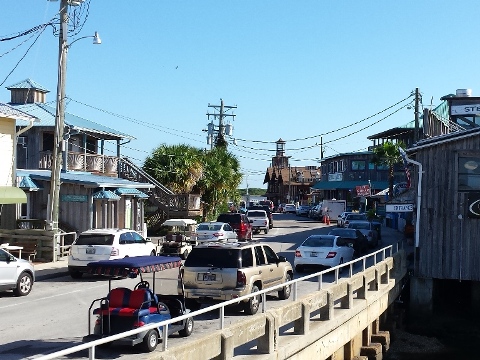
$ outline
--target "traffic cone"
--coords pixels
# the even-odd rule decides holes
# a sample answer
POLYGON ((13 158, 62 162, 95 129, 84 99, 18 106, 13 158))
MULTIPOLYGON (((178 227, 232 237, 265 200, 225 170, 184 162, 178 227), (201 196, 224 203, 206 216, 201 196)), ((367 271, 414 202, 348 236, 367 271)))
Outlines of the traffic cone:
POLYGON ((326 224, 329 225, 330 225, 330 219, 329 215, 326 215, 326 224))
POLYGON ((328 216, 324 215, 323 218, 323 223, 326 224, 326 217, 328 216))

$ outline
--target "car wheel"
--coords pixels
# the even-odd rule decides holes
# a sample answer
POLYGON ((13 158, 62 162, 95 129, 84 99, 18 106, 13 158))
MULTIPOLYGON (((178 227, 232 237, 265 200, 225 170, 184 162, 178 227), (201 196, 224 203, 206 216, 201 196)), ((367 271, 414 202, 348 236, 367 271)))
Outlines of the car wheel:
MULTIPOLYGON (((259 308, 260 300, 260 295, 256 295, 252 297, 244 304, 244 312, 249 315, 253 315, 256 314, 259 308)), ((258 286, 254 285, 253 284, 251 293, 254 293, 259 291, 258 286)))
POLYGON ((182 255, 182 259, 185 260, 189 254, 188 250, 185 250, 182 255))
POLYGON ((296 265, 295 267, 295 271, 299 273, 305 272, 304 271, 304 266, 302 265, 296 265))
MULTIPOLYGON (((278 292, 278 295, 279 299, 284 300, 289 298, 291 293, 291 284, 290 284, 288 285, 287 285, 278 292)), ((292 276, 288 273, 287 273, 285 278, 285 282, 288 282, 292 280, 292 276)))
POLYGON ((152 250, 150 254, 150 256, 156 256, 156 254, 154 250, 152 250))
POLYGON ((201 308, 201 304, 194 299, 185 299, 185 304, 186 308, 191 310, 192 312, 195 311, 199 310, 201 308))
POLYGON ((194 322, 193 318, 189 318, 185 320, 185 325, 183 329, 179 331, 179 334, 183 337, 187 337, 191 335, 193 331, 194 323, 194 322))
POLYGON ((152 329, 147 332, 147 333, 144 338, 142 344, 142 348, 147 352, 151 352, 155 350, 157 346, 159 341, 158 337, 158 333, 156 329, 152 329))
POLYGON ((33 284, 33 279, 31 275, 28 273, 25 272, 21 273, 17 281, 16 287, 14 290, 14 294, 17 296, 25 296, 29 294, 32 288, 33 284))
POLYGON ((82 278, 83 274, 82 272, 78 271, 69 271, 70 276, 74 279, 78 279, 82 278))

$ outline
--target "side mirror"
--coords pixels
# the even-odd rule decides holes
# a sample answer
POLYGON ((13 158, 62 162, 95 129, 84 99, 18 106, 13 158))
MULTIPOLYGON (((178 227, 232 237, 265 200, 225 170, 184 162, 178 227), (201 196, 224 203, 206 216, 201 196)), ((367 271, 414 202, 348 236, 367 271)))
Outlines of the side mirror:
POLYGON ((283 256, 279 255, 278 258, 279 262, 285 262, 288 260, 283 256))
POLYGON ((146 243, 147 242, 151 242, 152 241, 151 238, 147 237, 148 238, 145 238, 146 243))

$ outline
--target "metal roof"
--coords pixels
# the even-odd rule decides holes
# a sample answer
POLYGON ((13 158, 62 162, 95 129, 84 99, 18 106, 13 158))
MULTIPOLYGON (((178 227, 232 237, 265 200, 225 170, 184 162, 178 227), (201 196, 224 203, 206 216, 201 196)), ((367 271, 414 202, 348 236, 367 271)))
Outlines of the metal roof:
MULTIPOLYGON (((134 137, 123 133, 108 127, 69 113, 65 111, 65 118, 64 120, 65 126, 69 126, 73 130, 90 133, 101 134, 104 138, 117 139, 135 139, 134 137)), ((17 110, 40 119, 40 123, 33 125, 36 126, 47 126, 55 127, 55 122, 56 108, 48 105, 45 103, 33 103, 29 104, 9 104, 9 106, 17 110)), ((22 118, 17 118, 16 126, 23 126, 27 125, 22 118)))
POLYGON ((27 125, 26 121, 30 122, 31 121, 39 122, 38 118, 32 115, 22 111, 10 105, 2 103, 0 103, 0 117, 15 119, 17 120, 22 119, 26 126, 27 125))
POLYGON ((133 188, 118 188, 115 190, 115 194, 120 196, 123 195, 132 195, 136 197, 142 198, 146 198, 150 197, 146 194, 142 192, 137 189, 133 188))
POLYGON ((50 92, 50 91, 34 81, 28 78, 24 80, 12 85, 5 87, 8 89, 6 90, 17 89, 32 89, 40 91, 46 93, 50 92))
POLYGON ((19 178, 21 178, 20 182, 18 186, 19 188, 24 189, 31 191, 36 191, 42 189, 44 189, 40 186, 28 176, 22 176, 19 178))
MULTIPOLYGON (((120 178, 98 175, 87 172, 68 171, 66 172, 61 172, 60 177, 60 182, 65 183, 79 184, 89 188, 138 188, 147 189, 156 187, 153 184, 136 182, 120 178)), ((32 180, 51 181, 51 170, 37 170, 17 169, 17 176, 29 176, 32 180)))
POLYGON ((117 200, 120 200, 122 198, 109 190, 102 190, 93 194, 93 198, 96 200, 119 201, 117 200))

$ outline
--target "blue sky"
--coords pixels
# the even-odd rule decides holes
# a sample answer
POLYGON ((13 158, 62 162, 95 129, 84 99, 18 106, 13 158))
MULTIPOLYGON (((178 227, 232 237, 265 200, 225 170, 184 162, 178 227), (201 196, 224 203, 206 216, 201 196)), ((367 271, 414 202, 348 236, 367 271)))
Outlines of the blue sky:
MULTIPOLYGON (((416 1, 272 1, 249 0, 227 1, 123 1, 91 0, 83 13, 84 27, 69 42, 98 31, 102 39, 102 45, 92 45, 91 39, 82 39, 72 45, 68 53, 66 92, 69 99, 67 111, 137 137, 124 147, 124 153, 140 166, 148 154, 158 145, 186 143, 199 148, 207 148, 206 135, 208 104, 219 105, 221 97, 226 105, 236 105, 233 135, 228 149, 238 157, 245 175, 241 187, 265 187, 263 179, 279 138, 286 140, 286 155, 291 156, 291 166, 318 165, 320 136, 325 144, 325 157, 344 152, 363 151, 372 143, 366 137, 414 119, 413 109, 403 108, 412 98, 377 116, 352 125, 406 98, 419 86, 424 106, 438 105, 442 96, 464 88, 471 88, 473 96, 480 96, 477 35, 480 27, 474 16, 480 8, 478 0, 453 2, 444 0, 416 1)), ((9 102, 9 92, 4 88, 28 77, 50 90, 46 101, 54 101, 57 82, 58 40, 50 26, 37 38, 28 36, 0 42, 0 102, 9 102)), ((3 0, 0 39, 50 21, 59 10, 60 1, 34 0, 3 0)), ((107 149, 113 156, 116 147, 112 143, 107 149)))

